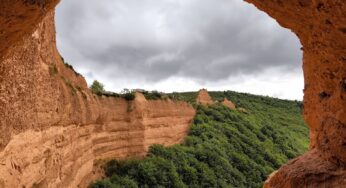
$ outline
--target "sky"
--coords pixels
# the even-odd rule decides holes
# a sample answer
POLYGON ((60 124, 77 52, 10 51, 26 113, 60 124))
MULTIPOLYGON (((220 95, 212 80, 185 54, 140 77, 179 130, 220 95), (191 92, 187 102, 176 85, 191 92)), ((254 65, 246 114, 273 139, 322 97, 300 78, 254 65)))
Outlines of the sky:
POLYGON ((303 82, 301 45, 295 34, 281 26, 266 14, 260 11, 252 5, 240 0, 112 0, 90 1, 85 4, 85 0, 63 0, 58 6, 56 13, 57 41, 59 51, 66 61, 85 77, 89 85, 96 79, 105 85, 106 90, 118 92, 126 88, 138 88, 168 92, 195 91, 204 88, 211 90, 230 90, 270 96, 285 99, 293 99, 302 100, 303 94, 303 82))

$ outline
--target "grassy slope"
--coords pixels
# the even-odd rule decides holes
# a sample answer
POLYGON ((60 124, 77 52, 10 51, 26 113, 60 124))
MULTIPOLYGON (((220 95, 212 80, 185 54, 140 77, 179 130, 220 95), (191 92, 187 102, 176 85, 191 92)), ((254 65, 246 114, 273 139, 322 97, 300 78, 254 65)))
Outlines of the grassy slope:
MULTIPOLYGON (((261 187, 268 174, 290 159, 305 152, 308 147, 308 129, 301 116, 301 103, 297 101, 288 101, 233 92, 209 92, 215 100, 221 100, 225 97, 234 102, 237 106, 245 108, 248 112, 244 113, 229 109, 219 104, 208 107, 196 105, 197 113, 188 135, 183 144, 167 148, 158 145, 152 146, 146 159, 142 160, 135 159, 124 161, 109 161, 105 167, 107 178, 96 182, 90 186, 95 188, 104 187, 228 187, 261 187)), ((196 92, 175 93, 173 98, 192 102, 196 96, 196 92)))

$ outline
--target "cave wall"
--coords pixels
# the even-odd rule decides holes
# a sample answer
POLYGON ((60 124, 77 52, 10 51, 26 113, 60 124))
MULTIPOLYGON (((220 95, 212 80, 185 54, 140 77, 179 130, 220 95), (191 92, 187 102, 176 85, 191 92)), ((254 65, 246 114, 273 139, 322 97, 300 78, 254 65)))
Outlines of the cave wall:
MULTIPOLYGON (((90 145, 83 141, 83 134, 72 130, 86 130, 88 136, 96 139, 97 144, 102 140, 98 135, 106 134, 110 131, 101 132, 112 127, 112 116, 117 113, 113 106, 106 105, 113 103, 119 105, 125 101, 115 101, 111 102, 107 99, 94 97, 86 88, 85 80, 64 67, 55 46, 55 34, 53 18, 53 10, 59 0, 1 0, 0 5, 0 140, 0 173, 6 173, 16 171, 10 183, 19 183, 57 186, 61 186, 62 177, 74 177, 73 180, 65 181, 74 186, 85 174, 80 173, 91 170, 90 155, 75 158, 75 154, 68 147, 75 148, 80 145, 90 145), (43 171, 41 167, 29 173, 30 166, 35 166, 37 160, 47 166, 57 161, 51 151, 42 154, 42 145, 34 147, 37 137, 45 138, 47 136, 52 138, 63 131, 68 132, 69 137, 78 140, 59 150, 71 161, 60 161, 61 166, 76 165, 76 172, 70 174, 60 169, 58 177, 54 170, 43 171), (30 151, 38 152, 40 156, 45 155, 43 162, 37 158, 24 157, 18 161, 14 156, 22 150, 13 148, 18 141, 18 146, 33 147, 30 151), (56 65, 59 73, 55 75, 49 75, 52 64, 56 65), (23 139, 32 141, 23 144, 23 139), (93 134, 97 130, 101 130, 98 134, 93 134), (52 134, 45 132, 51 130, 52 134), (90 163, 86 166, 81 165, 90 163)), ((344 0, 246 0, 276 19, 279 24, 295 33, 299 38, 303 47, 303 66, 305 82, 304 95, 304 116, 310 128, 311 150, 306 154, 291 161, 272 174, 266 182, 265 187, 342 187, 346 178, 345 166, 346 162, 346 44, 346 4, 344 0)), ((134 122, 141 127, 146 127, 141 115, 146 113, 133 114, 130 122, 134 122)), ((151 144, 155 139, 149 137, 159 133, 154 131, 148 135, 144 132, 135 134, 141 134, 141 138, 151 138, 146 141, 141 140, 137 142, 151 144)), ((20 184, 10 184, 1 175, 0 186, 15 185, 20 184)), ((133 103, 145 105, 137 108, 144 110, 153 103, 142 102, 133 103)), ((167 102, 164 107, 174 111, 171 105, 184 105, 167 102)), ((104 150, 97 147, 91 150, 85 150, 86 154, 104 150)), ((147 145, 142 143, 139 150, 144 151, 147 145)), ((52 139, 43 139, 48 141, 48 149, 52 144, 52 139)), ((136 153, 138 149, 130 150, 129 154, 136 153)), ((192 111, 187 107, 186 112, 192 115, 192 111)), ((157 127, 156 122, 148 127, 157 127)))
POLYGON ((302 45, 303 54, 304 88, 304 117, 310 128, 310 151, 306 154, 290 162, 281 168, 267 180, 266 187, 341 187, 345 184, 346 176, 345 166, 346 164, 346 2, 343 0, 292 0, 288 1, 280 0, 247 0, 277 20, 279 24, 295 33, 299 38, 302 45))

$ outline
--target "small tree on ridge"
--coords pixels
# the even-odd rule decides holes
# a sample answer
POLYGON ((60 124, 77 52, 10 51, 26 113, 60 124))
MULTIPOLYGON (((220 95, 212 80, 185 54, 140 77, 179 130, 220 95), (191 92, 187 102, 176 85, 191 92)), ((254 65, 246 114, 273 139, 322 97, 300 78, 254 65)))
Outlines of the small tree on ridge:
POLYGON ((94 81, 90 87, 90 88, 92 91, 94 93, 98 95, 100 95, 105 92, 104 87, 104 85, 98 81, 96 80, 94 80, 94 81))

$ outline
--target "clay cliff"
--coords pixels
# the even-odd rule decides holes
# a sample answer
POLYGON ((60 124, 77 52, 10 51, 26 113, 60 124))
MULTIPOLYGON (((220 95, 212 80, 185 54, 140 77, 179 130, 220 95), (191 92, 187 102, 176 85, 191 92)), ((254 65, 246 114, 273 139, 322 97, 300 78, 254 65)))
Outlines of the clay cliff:
POLYGON ((196 100, 197 103, 205 105, 210 105, 214 104, 214 102, 210 96, 207 90, 205 89, 201 89, 198 93, 196 100))
POLYGON ((226 98, 225 98, 223 102, 221 103, 225 106, 226 106, 231 109, 236 109, 236 107, 234 103, 226 98))
MULTIPOLYGON (((41 187, 76 187, 90 183, 95 162, 101 159, 118 158, 122 158, 145 155, 150 145, 155 144, 162 144, 167 146, 180 143, 187 133, 189 126, 188 126, 195 113, 191 106, 183 102, 173 102, 170 100, 163 101, 159 100, 153 101, 147 101, 143 96, 138 94, 135 100, 130 102, 120 98, 119 99, 100 97, 93 99, 96 104, 89 103, 85 102, 86 105, 102 106, 98 117, 91 123, 82 124, 80 123, 74 123, 63 125, 51 125, 51 127, 39 130, 35 130, 29 129, 13 136, 5 148, 0 154, 0 174, 2 187, 19 187, 23 186, 30 187, 34 185, 41 187)), ((94 97, 87 94, 88 97, 94 97)))
MULTIPOLYGON (((171 129, 170 124, 152 123, 157 122, 180 119, 179 122, 188 122, 194 114, 192 108, 183 103, 163 102, 160 112, 155 108, 149 110, 151 105, 158 105, 151 101, 136 101, 129 103, 125 101, 93 96, 86 88, 85 80, 64 67, 55 46, 53 10, 59 0, 2 0, 0 4, 0 150, 0 187, 17 187, 22 184, 49 187, 66 187, 78 185, 91 170, 94 158, 111 156, 114 150, 124 156, 136 153, 141 154, 154 139, 145 139, 159 132, 147 130, 171 129), (106 144, 123 137, 120 151, 106 144), (114 122, 126 122, 123 129, 113 128, 114 122), (162 115, 165 110, 176 114, 172 118, 162 115), (125 134, 115 136, 121 129, 125 134), (114 137, 107 138, 106 134, 113 134, 114 137), (59 72, 54 71, 54 64, 59 72), (180 107, 184 110, 175 110, 180 107)), ((267 180, 265 187, 343 187, 346 177, 346 55, 346 4, 344 0, 246 0, 276 19, 279 24, 295 33, 299 38, 303 47, 303 66, 305 82, 304 97, 304 117, 310 128, 311 151, 283 166, 267 180)), ((169 140, 169 136, 161 136, 162 140, 169 140)))
POLYGON ((304 155, 291 161, 279 169, 266 183, 266 187, 344 187, 346 176, 346 67, 346 1, 342 0, 292 0, 288 1, 276 0, 260 1, 262 0, 247 0, 270 15, 281 25, 289 29, 297 35, 302 45, 303 55, 304 87, 304 118, 310 128, 310 151, 304 155))
MULTIPOLYGON (((170 100, 146 100, 142 94, 137 93, 134 101, 127 101, 122 98, 99 96, 92 94, 88 88, 84 78, 64 64, 61 57, 56 48, 54 18, 54 11, 45 6, 48 1, 42 4, 35 4, 36 1, 23 1, 21 5, 19 0, 14 4, 19 7, 28 6, 28 10, 23 11, 23 15, 17 16, 15 12, 11 12, 12 8, 5 7, 7 1, 0 3, 0 23, 6 22, 13 23, 9 28, 16 27, 17 19, 31 19, 27 12, 35 11, 36 6, 43 8, 41 14, 47 11, 43 18, 38 15, 34 30, 27 29, 28 34, 12 37, 1 24, 1 42, 8 40, 14 44, 10 46, 0 42, 2 55, 0 69, 0 188, 17 187, 85 187, 93 178, 93 170, 97 161, 112 158, 122 158, 145 155, 150 145, 157 144, 170 145, 180 143, 188 132, 189 125, 195 115, 195 111, 192 106, 184 102, 174 102, 170 100), (10 15, 5 14, 2 10, 8 10, 10 15)), ((19 26, 17 32, 23 32, 19 26)))

